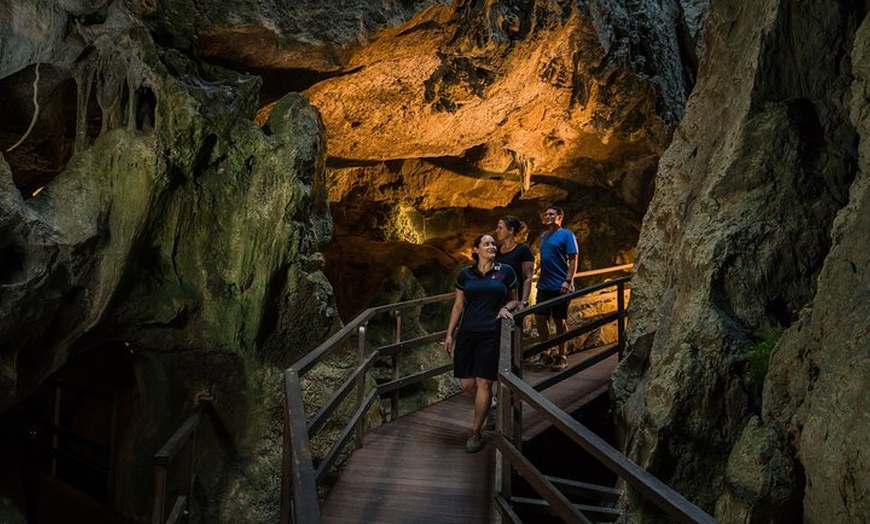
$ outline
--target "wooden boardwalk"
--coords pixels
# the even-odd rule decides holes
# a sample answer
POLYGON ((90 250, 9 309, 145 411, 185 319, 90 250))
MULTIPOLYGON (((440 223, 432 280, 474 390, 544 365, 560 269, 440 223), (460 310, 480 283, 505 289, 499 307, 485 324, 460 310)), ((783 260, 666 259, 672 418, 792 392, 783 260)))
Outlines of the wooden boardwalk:
MULTIPOLYGON (((462 396, 454 396, 375 429, 366 436, 363 448, 354 452, 325 500, 322 518, 324 524, 471 524, 500 522, 493 500, 494 494, 495 455, 493 446, 488 443, 480 453, 467 454, 463 446, 470 432, 472 409, 470 400, 462 396)), ((544 395, 568 412, 573 412, 606 391, 617 360, 615 355, 547 390, 544 395)), ((524 427, 533 436, 550 426, 528 407, 523 411, 524 427)), ((533 384, 552 375, 550 371, 535 371, 528 367, 524 368, 524 380, 533 384)), ((572 364, 593 355, 596 349, 572 355, 568 360, 572 364)))

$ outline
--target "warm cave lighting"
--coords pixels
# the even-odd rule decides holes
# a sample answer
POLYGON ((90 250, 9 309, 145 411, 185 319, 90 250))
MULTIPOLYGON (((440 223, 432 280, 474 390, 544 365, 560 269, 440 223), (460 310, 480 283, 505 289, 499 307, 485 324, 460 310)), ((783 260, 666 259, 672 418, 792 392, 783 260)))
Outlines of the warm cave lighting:
POLYGON ((44 186, 40 186, 40 187, 34 190, 31 195, 31 198, 37 196, 44 188, 44 186))
POLYGON ((415 244, 422 244, 425 240, 425 224, 423 216, 414 208, 410 206, 403 205, 399 207, 397 215, 395 219, 395 236, 400 240, 415 244))

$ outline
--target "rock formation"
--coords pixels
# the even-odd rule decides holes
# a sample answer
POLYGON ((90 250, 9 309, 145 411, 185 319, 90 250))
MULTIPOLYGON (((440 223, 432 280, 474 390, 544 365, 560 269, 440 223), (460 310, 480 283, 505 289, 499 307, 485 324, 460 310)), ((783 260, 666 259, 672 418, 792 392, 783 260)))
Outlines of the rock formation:
MULTIPOLYGON (((725 522, 867 521, 867 456, 855 442, 867 441, 867 405, 860 389, 867 377, 865 295, 867 31, 863 3, 720 0, 683 0, 342 1, 0 0, 0 409, 4 432, 12 414, 72 363, 104 357, 123 362, 132 377, 129 417, 120 434, 114 507, 140 521, 150 512, 150 456, 205 393, 212 397, 223 426, 203 451, 212 460, 203 472, 207 518, 219 522, 275 521, 281 423, 280 370, 319 343, 339 319, 372 304, 446 291, 475 234, 493 228, 499 215, 510 212, 529 222, 531 244, 542 203, 561 202, 583 248, 580 269, 630 262, 639 254, 631 305, 630 352, 613 381, 625 447, 632 458, 725 522), (767 343, 775 344, 766 376, 754 374, 751 360, 767 343)), ((633 520, 657 520, 629 495, 633 520)), ((14 447, 2 450, 4 464, 14 462, 14 447)))
MULTIPOLYGON (((3 120, 3 157, 0 161, 0 359, 0 410, 4 412, 30 396, 58 369, 89 354, 113 355, 135 374, 135 407, 123 413, 118 428, 114 507, 132 518, 146 519, 151 512, 153 454, 191 411, 198 395, 208 394, 234 442, 236 455, 209 449, 212 462, 244 471, 254 469, 248 452, 261 441, 280 442, 280 375, 276 372, 310 350, 334 327, 336 310, 319 251, 332 233, 324 177, 325 145, 321 118, 304 98, 292 94, 280 99, 262 128, 255 125, 260 79, 207 65, 178 50, 156 45, 134 11, 122 2, 27 2, 2 3, 0 77, 8 79, 7 102, 19 102, 3 120)), ((252 474, 208 474, 210 493, 218 493, 252 474)), ((278 488, 270 483, 250 492, 276 506, 278 488)), ((281 447, 271 446, 271 454, 254 455, 277 472, 281 447)), ((78 385, 99 390, 111 377, 95 373, 78 385)), ((4 445, 2 464, 15 464, 16 447, 4 445)), ((3 421, 5 440, 12 417, 3 421)))
MULTIPOLYGON (((858 317, 866 302, 867 254, 859 239, 866 237, 866 85, 867 39, 866 7, 835 2, 754 2, 713 2, 705 24, 698 80, 672 144, 661 160, 654 197, 646 214, 638 247, 629 326, 630 351, 613 380, 628 456, 724 522, 865 522, 870 514, 866 496, 870 470, 861 442, 868 442, 868 404, 861 390, 868 376, 867 321, 858 317), (753 377, 749 359, 766 343, 776 344, 768 362, 763 354, 761 377, 753 377)), ((646 510, 638 509, 628 521, 665 522, 646 510)))

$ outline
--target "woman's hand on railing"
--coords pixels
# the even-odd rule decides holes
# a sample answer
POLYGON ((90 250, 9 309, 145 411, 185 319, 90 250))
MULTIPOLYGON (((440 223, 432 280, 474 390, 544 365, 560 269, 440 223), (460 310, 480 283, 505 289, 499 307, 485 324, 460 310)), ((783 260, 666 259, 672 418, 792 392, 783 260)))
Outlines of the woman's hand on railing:
POLYGON ((513 315, 511 311, 509 310, 507 306, 503 306, 499 311, 497 315, 498 320, 499 319, 507 319, 513 321, 513 315))

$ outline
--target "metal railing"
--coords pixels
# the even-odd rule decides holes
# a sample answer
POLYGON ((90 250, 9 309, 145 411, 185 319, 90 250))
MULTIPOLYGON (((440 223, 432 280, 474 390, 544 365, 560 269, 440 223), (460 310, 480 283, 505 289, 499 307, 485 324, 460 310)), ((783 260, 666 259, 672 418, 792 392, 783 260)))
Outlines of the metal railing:
POLYGON ((195 480, 194 462, 195 456, 196 431, 202 419, 212 407, 208 400, 203 400, 154 456, 155 469, 154 498, 152 513, 152 524, 176 524, 189 512, 190 496, 195 480), (167 495, 171 485, 177 493, 169 514, 166 514, 167 495), (171 478, 170 471, 175 471, 178 478, 171 478))
MULTIPOLYGON (((390 419, 398 417, 398 395, 401 388, 452 370, 452 363, 402 377, 398 375, 401 352, 442 340, 444 331, 405 341, 401 340, 401 312, 428 304, 451 301, 454 293, 441 295, 367 309, 308 355, 285 371, 284 448, 281 523, 320 524, 321 518, 317 487, 335 463, 341 450, 355 437, 356 448, 361 447, 365 429, 364 416, 381 396, 390 394, 390 419), (357 336, 356 368, 332 396, 306 421, 302 396, 301 377, 333 352, 350 342, 357 336), (356 410, 329 450, 315 466, 312 460, 311 439, 352 392, 356 394, 356 410), (369 354, 366 335, 368 323, 376 315, 390 312, 395 320, 394 343, 376 348, 369 354), (375 362, 384 357, 392 358, 391 380, 375 387, 366 394, 365 377, 375 362)), ((498 483, 496 502, 503 519, 509 522, 521 522, 513 511, 510 487, 512 468, 527 478, 553 511, 568 522, 590 522, 575 505, 571 504, 562 492, 574 490, 594 491, 598 497, 612 499, 621 495, 619 490, 588 486, 542 475, 522 456, 522 402, 526 402, 582 446, 594 450, 592 454, 653 502, 668 510, 687 515, 681 522, 714 522, 711 518, 631 462, 542 396, 539 392, 623 350, 626 315, 625 295, 630 276, 584 288, 526 309, 514 315, 516 324, 520 326, 523 318, 551 305, 601 293, 600 300, 616 300, 616 311, 605 314, 546 341, 524 348, 522 330, 506 322, 502 327, 502 345, 499 377, 501 398, 496 445, 500 452, 498 483), (613 322, 617 323, 617 341, 592 357, 532 387, 522 381, 522 360, 613 322), (601 294, 609 288, 615 288, 615 293, 601 294)), ((630 265, 578 274, 578 278, 592 274, 628 270, 630 265)))
POLYGON ((284 372, 285 409, 284 414, 284 441, 281 524, 294 523, 317 524, 321 521, 317 486, 335 464, 343 448, 354 438, 356 448, 361 448, 365 432, 365 416, 382 395, 390 395, 390 420, 398 417, 400 392, 402 388, 418 383, 451 370, 453 364, 447 364, 401 377, 400 372, 400 356, 403 352, 442 340, 445 334, 444 330, 409 340, 402 341, 402 313, 426 305, 452 301, 454 294, 449 293, 382 306, 368 308, 310 353, 284 372), (356 337, 356 367, 333 395, 306 421, 301 386, 302 376, 333 353, 351 342, 356 337), (315 467, 312 459, 311 440, 351 393, 355 393, 356 410, 336 440, 315 467), (376 315, 390 314, 394 321, 392 344, 377 347, 369 354, 367 336, 368 324, 376 315), (366 376, 376 361, 386 357, 391 359, 391 379, 366 393, 366 376))
MULTIPOLYGON (((617 510, 594 506, 582 506, 571 502, 564 493, 565 480, 545 476, 522 455, 523 432, 522 424, 524 403, 537 411, 555 427, 641 495, 662 510, 676 522, 714 524, 714 519, 677 492, 635 464, 540 393, 541 389, 545 388, 616 353, 621 354, 625 346, 624 332, 626 315, 624 295, 630 276, 585 288, 524 310, 514 315, 514 322, 503 321, 501 327, 499 374, 499 390, 500 406, 494 443, 498 451, 496 505, 504 522, 518 524, 522 522, 514 507, 515 503, 525 504, 536 503, 555 514, 565 522, 573 524, 585 524, 593 522, 586 514, 606 514, 617 510), (516 324, 521 325, 522 318, 550 305, 616 286, 617 310, 547 341, 523 350, 522 335, 516 324), (532 387, 522 380, 522 358, 538 353, 590 330, 615 320, 618 324, 616 344, 610 349, 597 354, 592 358, 532 387), (520 499, 512 496, 513 471, 518 473, 544 500, 520 499)), ((584 486, 599 498, 612 498, 615 493, 599 486, 584 486)))

